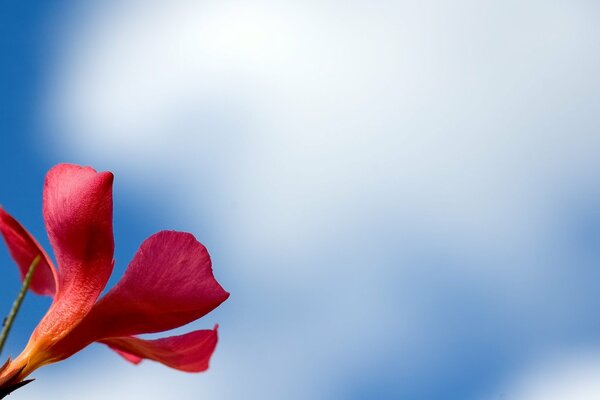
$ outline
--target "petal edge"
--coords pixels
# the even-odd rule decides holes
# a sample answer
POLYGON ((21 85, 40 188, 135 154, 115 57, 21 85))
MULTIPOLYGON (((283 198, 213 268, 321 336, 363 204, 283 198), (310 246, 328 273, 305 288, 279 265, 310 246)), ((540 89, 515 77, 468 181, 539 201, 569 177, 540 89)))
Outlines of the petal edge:
POLYGON ((30 290, 39 295, 54 296, 56 289, 56 270, 48 255, 31 234, 13 217, 0 206, 0 231, 8 248, 10 254, 19 268, 21 280, 25 277, 33 260, 37 255, 41 255, 41 259, 31 281, 30 290))
POLYGON ((218 342, 217 326, 212 330, 200 330, 177 336, 173 336, 155 340, 146 340, 134 337, 119 337, 106 339, 99 341, 106 345, 127 360, 135 364, 147 359, 159 362, 169 367, 186 372, 203 372, 209 368, 209 362, 218 342))

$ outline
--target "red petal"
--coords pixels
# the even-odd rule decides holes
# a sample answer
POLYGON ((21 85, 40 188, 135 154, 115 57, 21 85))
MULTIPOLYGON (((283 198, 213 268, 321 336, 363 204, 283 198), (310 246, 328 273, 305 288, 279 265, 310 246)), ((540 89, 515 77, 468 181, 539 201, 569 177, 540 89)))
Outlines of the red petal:
POLYGON ((29 232, 17 221, 3 209, 0 206, 0 231, 6 243, 12 257, 17 264, 20 270, 21 279, 23 279, 27 273, 32 262, 37 255, 41 255, 41 259, 32 278, 30 289, 37 294, 43 295, 54 296, 56 285, 55 281, 56 271, 47 254, 29 232))
POLYGON ((101 337, 125 336, 169 330, 196 320, 214 309, 229 296, 214 278, 209 255, 205 247, 189 233, 163 231, 151 236, 143 243, 119 283, 97 303, 88 319, 97 321, 95 329, 104 331, 101 337))
POLYGON ((34 332, 32 341, 38 340, 40 335, 45 337, 53 344, 74 328, 91 309, 107 282, 112 271, 114 247, 112 225, 112 189, 113 175, 108 172, 98 173, 91 168, 67 164, 61 164, 50 170, 47 175, 44 188, 43 211, 50 242, 54 250, 58 265, 58 290, 53 304, 34 332))
POLYGON ((53 351, 55 356, 62 359, 70 356, 92 342, 108 338, 126 336, 163 331, 178 327, 200 318, 218 306, 229 296, 213 277, 209 255, 204 246, 188 233, 169 231, 162 231, 148 238, 141 246, 119 283, 99 301, 76 329, 58 346, 53 351))
MULTIPOLYGON (((106 339, 108 340, 101 341, 106 344, 113 350, 121 356, 126 360, 136 365, 138 365, 143 359, 143 358, 130 353, 125 352, 125 351, 113 346, 111 346, 111 339, 106 339)), ((120 339, 127 339, 127 337, 124 337, 120 339)))
POLYGON ((133 337, 122 337, 106 339, 101 341, 129 361, 138 364, 143 359, 150 359, 179 370, 189 372, 201 372, 208 369, 210 358, 214 351, 218 340, 217 327, 213 330, 198 330, 179 336, 175 336, 154 340, 144 340, 133 337))

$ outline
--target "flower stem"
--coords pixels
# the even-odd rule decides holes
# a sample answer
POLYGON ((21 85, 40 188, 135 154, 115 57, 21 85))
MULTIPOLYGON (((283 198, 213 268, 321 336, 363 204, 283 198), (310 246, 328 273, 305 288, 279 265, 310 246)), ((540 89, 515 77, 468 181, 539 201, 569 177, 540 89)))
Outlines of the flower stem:
POLYGON ((8 315, 3 322, 3 326, 2 331, 0 334, 0 353, 1 353, 7 339, 9 333, 29 287, 31 283, 36 268, 40 261, 40 257, 41 256, 37 255, 32 262, 25 277, 21 288, 16 298, 8 315))

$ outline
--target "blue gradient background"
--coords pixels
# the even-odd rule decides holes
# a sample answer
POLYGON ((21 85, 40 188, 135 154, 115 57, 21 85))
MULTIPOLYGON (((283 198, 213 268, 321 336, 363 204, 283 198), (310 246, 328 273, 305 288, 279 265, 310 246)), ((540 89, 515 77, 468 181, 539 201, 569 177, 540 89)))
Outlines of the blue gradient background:
MULTIPOLYGON (((133 368, 100 346, 93 346, 65 362, 36 371, 37 382, 16 393, 13 398, 234 399, 549 399, 548 393, 583 399, 600 397, 590 371, 600 371, 600 189, 600 82, 597 72, 600 65, 600 10, 594 2, 340 2, 94 2, 21 0, 0 4, 0 203, 47 246, 41 215, 41 190, 45 171, 58 162, 76 162, 115 172, 115 230, 117 267, 109 285, 115 283, 143 239, 162 228, 190 231, 210 249, 217 278, 233 296, 216 311, 181 331, 220 324, 220 343, 209 372, 198 376, 179 373, 149 362, 133 368)), ((18 353, 50 302, 32 295, 28 296, 3 356, 18 353)), ((7 310, 20 284, 6 251, 1 251, 0 305, 7 310)))

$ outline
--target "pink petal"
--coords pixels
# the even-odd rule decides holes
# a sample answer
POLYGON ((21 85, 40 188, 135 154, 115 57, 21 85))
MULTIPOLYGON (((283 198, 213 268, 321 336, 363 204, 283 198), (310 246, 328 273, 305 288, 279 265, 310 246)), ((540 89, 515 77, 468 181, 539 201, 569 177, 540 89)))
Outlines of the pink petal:
POLYGON ((106 172, 99 173, 91 168, 67 164, 60 164, 49 171, 45 182, 43 200, 43 212, 50 241, 55 253, 58 265, 58 290, 53 304, 34 332, 31 341, 35 342, 41 336, 45 337, 50 343, 54 343, 71 331, 91 309, 109 279, 113 266, 112 195, 113 174, 106 172))
POLYGON ((106 339, 101 341, 129 361, 136 365, 144 359, 154 360, 175 369, 188 372, 201 372, 208 369, 210 358, 214 351, 218 340, 217 327, 213 330, 198 330, 183 335, 164 338, 156 340, 145 340, 133 337, 121 337, 106 339))
POLYGON ((196 320, 211 311, 224 301, 229 295, 214 278, 209 255, 204 246, 188 233, 169 231, 163 231, 149 237, 141 246, 119 283, 102 298, 98 302, 75 330, 53 350, 55 357, 62 359, 68 357, 93 342, 107 338, 126 336, 170 330, 196 320))
POLYGON ((18 265, 20 271, 21 279, 24 279, 30 267, 32 262, 37 255, 41 256, 40 261, 35 271, 31 282, 30 289, 37 294, 43 295, 54 296, 56 285, 56 270, 46 253, 31 234, 17 221, 2 208, 0 206, 0 231, 6 243, 12 257, 18 265))

